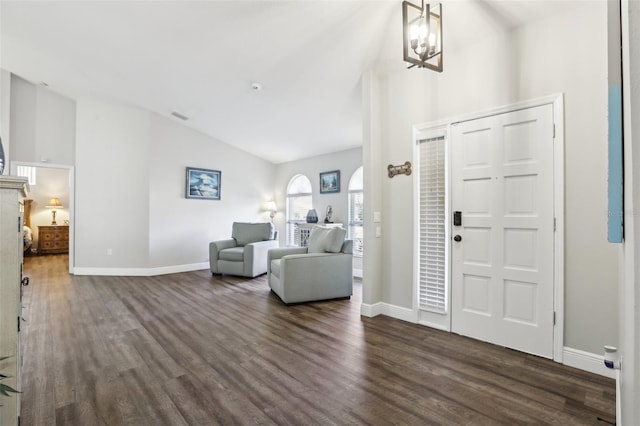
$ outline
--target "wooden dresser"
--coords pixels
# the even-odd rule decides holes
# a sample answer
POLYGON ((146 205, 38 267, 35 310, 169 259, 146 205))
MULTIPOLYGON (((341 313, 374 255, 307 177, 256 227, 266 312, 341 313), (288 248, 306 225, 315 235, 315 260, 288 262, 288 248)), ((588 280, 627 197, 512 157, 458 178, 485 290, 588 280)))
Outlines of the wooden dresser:
POLYGON ((38 254, 50 254, 67 253, 69 249, 69 226, 38 226, 38 254))

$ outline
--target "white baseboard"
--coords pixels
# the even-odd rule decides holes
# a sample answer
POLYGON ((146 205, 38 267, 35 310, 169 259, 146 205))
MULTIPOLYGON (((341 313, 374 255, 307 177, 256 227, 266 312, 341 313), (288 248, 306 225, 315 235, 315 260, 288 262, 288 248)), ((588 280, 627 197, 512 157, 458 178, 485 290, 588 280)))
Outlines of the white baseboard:
POLYGON ((590 353, 580 350, 567 347, 563 347, 563 364, 572 367, 576 368, 596 374, 615 379, 616 377, 616 370, 606 368, 604 364, 604 356, 590 353))
POLYGON ((383 309, 382 307, 383 303, 379 302, 371 305, 362 303, 361 306, 361 315, 363 316, 370 317, 374 317, 379 315, 383 313, 383 309))
POLYGON ((385 303, 379 302, 372 305, 364 304, 361 305, 361 313, 363 316, 372 317, 382 314, 394 318, 409 322, 416 323, 417 319, 412 309, 397 306, 385 303))
POLYGON ((424 326, 443 331, 448 332, 452 331, 447 327, 443 325, 433 322, 423 320, 419 320, 417 323, 424 326))
POLYGON ((74 275, 112 276, 152 276, 186 272, 194 271, 198 270, 209 269, 209 262, 199 263, 152 268, 102 268, 80 267, 76 267, 72 270, 74 275))

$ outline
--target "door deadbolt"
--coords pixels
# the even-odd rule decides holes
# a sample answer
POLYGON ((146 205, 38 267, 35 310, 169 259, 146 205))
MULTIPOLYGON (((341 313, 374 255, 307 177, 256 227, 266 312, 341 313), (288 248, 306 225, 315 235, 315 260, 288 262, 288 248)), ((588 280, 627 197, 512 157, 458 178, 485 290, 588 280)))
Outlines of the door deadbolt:
POLYGON ((453 239, 455 240, 453 241, 460 242, 462 239, 461 235, 455 235, 453 239))

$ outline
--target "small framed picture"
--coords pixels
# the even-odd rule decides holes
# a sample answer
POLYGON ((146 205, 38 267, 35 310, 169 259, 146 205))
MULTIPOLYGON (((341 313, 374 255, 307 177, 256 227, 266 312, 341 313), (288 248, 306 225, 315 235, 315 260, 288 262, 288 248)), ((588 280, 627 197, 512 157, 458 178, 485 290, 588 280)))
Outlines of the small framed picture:
POLYGON ((187 167, 186 170, 186 198, 212 200, 221 200, 221 172, 217 170, 212 170, 187 167))
POLYGON ((334 171, 324 172, 320 173, 320 194, 331 193, 340 193, 340 173, 339 169, 334 171))

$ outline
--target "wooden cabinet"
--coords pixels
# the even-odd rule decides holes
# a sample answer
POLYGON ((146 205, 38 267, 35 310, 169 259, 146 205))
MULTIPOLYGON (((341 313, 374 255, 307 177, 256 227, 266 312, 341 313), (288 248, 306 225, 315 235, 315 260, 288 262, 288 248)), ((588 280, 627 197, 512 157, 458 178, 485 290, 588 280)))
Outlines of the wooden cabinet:
POLYGON ((69 249, 69 226, 38 226, 38 254, 44 254, 67 253, 69 249))
MULTIPOLYGON (((8 176, 0 176, 0 357, 8 357, 0 362, 0 373, 8 377, 1 382, 17 390, 21 390, 21 358, 19 333, 21 313, 21 295, 23 240, 21 208, 21 200, 27 195, 28 189, 27 179, 8 176)), ((20 404, 20 394, 10 393, 10 396, 0 395, 0 426, 14 426, 19 424, 20 404)))

